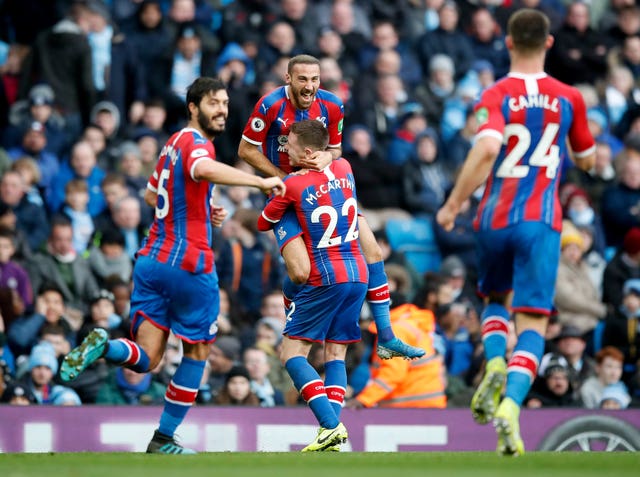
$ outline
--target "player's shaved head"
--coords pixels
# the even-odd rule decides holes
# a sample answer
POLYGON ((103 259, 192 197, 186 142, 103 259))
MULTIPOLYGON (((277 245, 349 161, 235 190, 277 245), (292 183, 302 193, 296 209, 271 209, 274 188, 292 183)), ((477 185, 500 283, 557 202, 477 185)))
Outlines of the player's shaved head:
POLYGON ((292 57, 289 61, 288 64, 288 69, 287 71, 289 75, 292 75, 293 70, 295 66, 299 64, 310 65, 316 65, 320 66, 320 61, 315 57, 310 55, 303 54, 292 57))
POLYGON ((533 9, 520 9, 511 16, 508 22, 508 34, 512 39, 515 48, 524 54, 537 52, 544 49, 550 29, 550 23, 548 17, 541 12, 533 9))
POLYGON ((300 144, 304 148, 308 148, 314 151, 322 151, 327 148, 329 140, 329 134, 323 123, 317 120, 304 120, 291 125, 290 132, 296 135, 300 144))

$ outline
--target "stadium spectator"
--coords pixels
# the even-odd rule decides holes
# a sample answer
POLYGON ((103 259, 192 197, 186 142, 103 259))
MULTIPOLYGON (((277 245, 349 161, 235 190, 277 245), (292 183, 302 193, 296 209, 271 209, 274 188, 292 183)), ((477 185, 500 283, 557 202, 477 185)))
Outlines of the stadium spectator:
POLYGON ((94 244, 88 252, 88 260, 90 267, 100 286, 105 286, 108 280, 116 277, 125 282, 129 282, 132 274, 133 262, 125 250, 125 239, 123 234, 117 229, 107 229, 101 235, 99 244, 94 244))
POLYGON ((606 316, 607 306, 600 300, 598 291, 591 280, 586 265, 582 259, 584 251, 584 242, 581 234, 569 221, 564 222, 561 237, 561 252, 557 275, 554 304, 557 310, 559 322, 564 325, 570 325, 578 328, 582 334, 586 334, 587 341, 591 342, 593 331, 599 321, 606 316))
POLYGON ((54 283, 62 293, 70 319, 78 325, 82 317, 88 310, 87 303, 98 290, 96 281, 85 258, 77 254, 73 248, 73 230, 70 222, 66 217, 59 216, 53 220, 45 249, 35 254, 26 266, 34 290, 39 290, 42 283, 54 283))
POLYGON ((24 234, 30 249, 33 251, 38 250, 43 244, 49 231, 48 226, 49 222, 44 206, 32 203, 29 199, 26 193, 26 188, 22 175, 14 171, 9 170, 4 173, 0 179, 0 201, 11 209, 15 216, 16 220, 16 229, 21 230, 24 234))
POLYGON ((471 19, 470 31, 471 49, 474 58, 483 59, 489 61, 493 66, 497 79, 505 76, 509 70, 509 54, 504 42, 504 36, 491 11, 485 7, 480 7, 473 12, 471 19))
POLYGON ((38 404, 35 395, 25 386, 19 383, 13 382, 7 385, 0 397, 0 402, 12 405, 27 406, 25 405, 38 404))
POLYGON ((590 20, 589 5, 581 2, 575 2, 568 6, 563 26, 555 34, 555 41, 553 47, 550 51, 548 61, 548 66, 550 73, 562 81, 569 84, 586 83, 593 84, 605 76, 607 69, 606 57, 608 50, 606 39, 597 31, 590 27, 590 20))
POLYGON ((589 334, 585 335, 579 328, 569 325, 564 325, 555 339, 555 345, 556 353, 562 355, 566 360, 569 379, 571 383, 574 398, 579 398, 582 385, 586 380, 595 375, 596 371, 596 364, 592 356, 587 353, 587 340, 591 341, 591 337, 589 334))
POLYGON ((447 99, 451 98, 455 92, 456 84, 454 80, 455 66, 451 58, 444 54, 436 54, 429 60, 429 74, 425 81, 415 88, 415 97, 422 105, 424 109, 428 124, 432 127, 439 128, 444 110, 444 105, 447 99))
POLYGON ((569 378, 569 373, 567 363, 562 356, 550 355, 545 355, 541 362, 539 375, 537 376, 525 401, 526 408, 571 407, 576 407, 580 405, 580 401, 575 399, 569 378))
POLYGON ((18 172, 22 176, 25 189, 25 193, 28 201, 38 206, 42 207, 44 204, 43 197, 38 186, 41 179, 40 170, 35 160, 27 156, 24 156, 16 160, 11 166, 11 170, 18 172))
MULTIPOLYGON (((352 399, 348 400, 346 404, 347 408, 378 407, 405 408, 445 408, 447 404, 445 393, 446 380, 444 376, 443 356, 439 355, 434 346, 435 317, 430 311, 419 308, 411 304, 402 304, 393 308, 391 312, 391 322, 397 336, 409 344, 425 349, 426 353, 425 357, 419 360, 411 361, 395 359, 391 360, 382 360, 373 354, 371 366, 371 377, 365 388, 352 399)), ((375 327, 373 323, 368 329, 375 334, 375 327)))
POLYGON ((5 325, 9 326, 14 319, 21 315, 27 310, 31 310, 33 303, 33 293, 29 277, 25 269, 13 259, 16 250, 15 235, 10 229, 0 226, 0 313, 4 319, 5 325))
POLYGON ((64 330, 67 341, 73 346, 76 342, 76 332, 72 325, 77 326, 77 323, 72 323, 67 316, 64 299, 60 290, 53 285, 45 284, 38 292, 35 305, 35 311, 31 314, 22 316, 12 323, 7 332, 8 343, 13 352, 17 356, 29 353, 41 336, 41 330, 48 324, 59 326, 64 330))
POLYGON ((75 391, 68 387, 56 384, 52 379, 58 371, 58 363, 53 346, 47 342, 39 342, 31 351, 28 362, 28 373, 19 380, 19 383, 29 390, 35 397, 38 404, 65 405, 82 405, 81 401, 78 395, 75 391))
POLYGON ((250 376, 248 370, 243 366, 234 366, 226 376, 225 383, 218 393, 214 400, 215 404, 221 405, 244 406, 256 406, 260 405, 260 400, 256 394, 252 391, 250 376))
POLYGON ((252 347, 246 349, 243 354, 243 363, 247 370, 250 378, 251 390, 258 398, 261 407, 271 407, 284 405, 284 397, 282 392, 274 387, 270 381, 268 376, 271 371, 266 350, 259 348, 252 347))
POLYGON ((468 276, 468 283, 474 286, 478 275, 475 242, 473 225, 473 221, 476 215, 478 206, 478 200, 473 196, 463 202, 461 206, 460 213, 456 218, 453 229, 448 232, 436 222, 433 225, 435 238, 438 249, 442 257, 457 256, 462 263, 468 276))
POLYGON ((634 227, 625 234, 621 250, 619 250, 606 266, 603 276, 603 296, 602 300, 609 305, 610 311, 617 313, 623 301, 623 295, 624 285, 629 279, 640 278, 640 227, 634 227))
POLYGON ((438 135, 434 129, 428 128, 416 136, 414 144, 415 152, 411 159, 404 164, 402 173, 403 179, 403 195, 405 203, 405 208, 415 215, 433 216, 444 202, 446 191, 451 188, 451 180, 445 168, 444 153, 441 148, 438 135))
POLYGON ((593 210, 599 215, 601 211, 602 196, 604 191, 611 186, 612 186, 616 178, 616 173, 613 164, 613 155, 611 147, 607 142, 596 140, 596 158, 594 168, 589 171, 583 171, 578 168, 572 168, 567 171, 567 182, 575 184, 586 192, 590 200, 593 210))
POLYGON ((153 380, 151 373, 139 373, 127 368, 122 368, 118 367, 111 370, 104 383, 99 390, 95 403, 103 405, 158 405, 163 403, 165 391, 165 387, 160 383, 153 380))
POLYGON ((623 383, 616 383, 611 385, 606 386, 603 391, 601 400, 599 404, 599 408, 604 409, 615 410, 626 409, 631 401, 631 398, 626 388, 623 383))
POLYGON ((638 371, 638 364, 640 344, 640 334, 638 327, 640 312, 640 279, 634 278, 624 282, 622 294, 622 303, 612 314, 607 317, 602 342, 603 346, 613 346, 621 350, 624 356, 623 381, 630 386, 633 393, 637 395, 640 388, 637 387, 638 383, 633 381, 634 377, 638 371))
POLYGON ((400 65, 399 74, 404 84, 411 90, 420 83, 421 77, 420 66, 415 55, 405 42, 400 39, 398 32, 392 21, 382 19, 377 21, 373 26, 372 31, 371 40, 365 44, 359 49, 358 60, 359 66, 361 70, 366 70, 370 68, 375 60, 379 52, 389 50, 394 50, 400 55, 400 65))
POLYGON ((51 186, 45 199, 50 212, 55 213, 59 212, 64 201, 64 190, 66 183, 75 178, 86 180, 89 188, 89 199, 88 210, 92 217, 96 216, 104 209, 106 205, 100 189, 100 184, 105 175, 104 171, 97 166, 97 158, 95 153, 90 144, 85 141, 78 141, 72 148, 71 155, 68 161, 63 162, 58 173, 54 178, 51 186))
POLYGON ((616 348, 611 346, 607 346, 598 351, 595 356, 596 362, 596 375, 589 378, 584 382, 580 390, 581 398, 583 406, 589 409, 594 409, 599 408, 603 397, 603 393, 606 387, 620 382, 624 360, 624 356, 621 351, 616 348))
POLYGON ((602 198, 601 213, 606 233, 607 245, 617 247, 623 244, 623 239, 626 233, 633 227, 640 227, 640 211, 638 205, 640 201, 640 155, 631 153, 627 153, 622 160, 619 176, 619 182, 612 184, 604 190, 602 198))
POLYGON ((47 150, 58 157, 63 154, 68 146, 69 137, 65 129, 65 120, 54 108, 55 95, 51 87, 46 84, 37 84, 30 89, 27 100, 19 100, 12 104, 10 115, 10 123, 2 137, 5 145, 10 148, 21 144, 22 132, 34 122, 43 124, 46 135, 47 150))
POLYGON ((241 346, 240 342, 236 337, 230 336, 220 336, 215 342, 210 345, 208 359, 208 365, 207 372, 203 378, 203 382, 200 387, 200 391, 205 391, 204 393, 213 398, 217 395, 224 385, 228 374, 234 366, 240 364, 240 354, 241 346))
POLYGON ((52 27, 41 32, 37 37, 27 58, 24 63, 21 78, 21 97, 27 97, 27 92, 35 85, 41 82, 49 84, 54 91, 55 103, 65 118, 68 130, 72 136, 79 134, 83 124, 88 124, 90 110, 96 99, 96 93, 92 77, 91 61, 91 51, 87 36, 92 29, 96 14, 88 3, 74 2, 69 8, 67 16, 52 27))
POLYGON ((418 134, 422 133, 426 129, 428 125, 424 110, 419 103, 410 102, 403 105, 400 110, 397 124, 397 128, 390 143, 386 156, 386 162, 395 165, 401 165, 407 162, 415 153, 415 140, 418 134))
POLYGON ((90 240, 94 233, 95 227, 93 219, 88 211, 89 195, 88 186, 85 180, 81 179, 71 179, 65 186, 65 195, 64 204, 61 213, 68 217, 71 223, 73 233, 72 244, 74 251, 80 255, 84 254, 88 247, 90 240))
POLYGON ((471 66, 474 56, 471 47, 470 38, 459 29, 459 14, 458 7, 455 1, 448 0, 444 2, 437 12, 438 18, 438 25, 435 29, 428 31, 418 39, 416 46, 425 77, 431 73, 429 67, 432 58, 438 54, 444 54, 451 58, 456 66, 455 79, 460 80, 467 72, 471 66))

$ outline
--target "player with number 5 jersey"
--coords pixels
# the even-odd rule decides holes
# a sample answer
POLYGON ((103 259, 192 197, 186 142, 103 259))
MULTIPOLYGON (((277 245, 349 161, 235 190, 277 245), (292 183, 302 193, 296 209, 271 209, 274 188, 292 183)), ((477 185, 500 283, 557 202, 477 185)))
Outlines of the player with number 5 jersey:
POLYGON ((262 178, 239 170, 217 161, 212 140, 224 131, 228 112, 229 97, 224 84, 219 79, 203 77, 194 81, 187 90, 188 125, 170 138, 162 150, 154 172, 148 183, 144 198, 146 203, 155 208, 154 221, 147 241, 139 251, 133 271, 133 289, 131 297, 131 333, 134 340, 124 339, 110 340, 106 330, 97 328, 90 332, 80 345, 66 356, 59 375, 66 381, 74 379, 91 364, 102 357, 109 363, 129 368, 139 373, 146 373, 158 366, 163 356, 170 331, 182 341, 183 356, 166 390, 164 406, 159 425, 147 447, 147 453, 174 454, 192 454, 196 452, 180 445, 174 438, 174 433, 195 401, 209 351, 209 344, 216 338, 219 303, 218 281, 211 246, 212 225, 220 225, 226 214, 223 210, 213 207, 210 200, 214 184, 243 185, 256 187, 267 193, 283 194, 286 188, 279 177, 262 178))
POLYGON ((577 166, 586 171, 593 166, 595 159, 595 144, 587 126, 586 109, 582 96, 577 90, 544 74, 545 54, 555 41, 549 33, 549 20, 543 13, 532 9, 520 9, 509 18, 506 42, 511 61, 510 73, 485 92, 476 108, 479 130, 449 198, 438 212, 436 219, 446 230, 451 230, 462 203, 480 186, 487 181, 475 222, 479 274, 478 289, 485 299, 481 331, 486 361, 485 374, 471 401, 471 412, 477 423, 485 424, 492 420, 498 436, 497 452, 504 455, 518 455, 524 453, 524 444, 519 431, 519 411, 534 379, 544 350, 548 317, 552 310, 560 251, 561 209, 557 191, 563 162, 568 156, 567 141, 577 166), (509 361, 505 361, 508 325, 512 311, 518 340, 509 361), (504 386, 506 396, 500 398, 504 386))

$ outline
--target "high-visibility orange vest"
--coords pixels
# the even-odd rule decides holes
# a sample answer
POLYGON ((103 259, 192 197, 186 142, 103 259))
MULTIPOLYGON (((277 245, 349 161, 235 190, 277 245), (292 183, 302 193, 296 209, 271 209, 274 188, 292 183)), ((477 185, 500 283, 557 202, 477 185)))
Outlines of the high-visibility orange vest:
POLYGON ((422 358, 410 361, 399 358, 381 361, 375 353, 371 365, 371 377, 366 386, 355 398, 366 407, 400 407, 445 408, 446 404, 443 356, 436 353, 433 344, 433 333, 435 329, 435 317, 431 311, 418 308, 414 305, 408 304, 391 309, 391 325, 396 336, 408 344, 423 348, 426 353, 422 358))

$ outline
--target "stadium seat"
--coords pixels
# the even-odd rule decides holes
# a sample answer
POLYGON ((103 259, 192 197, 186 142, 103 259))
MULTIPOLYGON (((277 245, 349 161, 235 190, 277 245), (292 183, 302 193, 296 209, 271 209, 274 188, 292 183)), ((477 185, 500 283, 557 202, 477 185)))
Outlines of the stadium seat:
POLYGON ((409 261, 419 273, 424 273, 428 271, 437 271, 440 265, 441 257, 434 235, 433 228, 432 219, 422 218, 413 218, 411 219, 389 219, 386 224, 385 229, 392 250, 402 252, 409 261))

